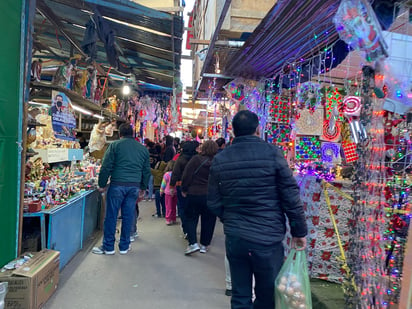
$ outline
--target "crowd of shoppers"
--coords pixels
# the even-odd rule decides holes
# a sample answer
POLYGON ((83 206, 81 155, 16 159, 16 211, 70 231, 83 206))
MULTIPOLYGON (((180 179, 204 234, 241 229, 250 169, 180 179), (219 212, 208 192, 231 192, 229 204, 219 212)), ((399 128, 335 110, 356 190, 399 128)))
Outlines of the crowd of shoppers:
POLYGON ((164 217, 166 225, 176 225, 178 216, 188 245, 184 251, 184 255, 192 255, 196 252, 207 253, 212 241, 217 217, 223 224, 226 241, 225 266, 226 270, 226 295, 231 296, 231 309, 255 308, 274 308, 274 282, 284 260, 283 240, 285 236, 287 217, 292 235, 292 246, 298 250, 305 250, 307 227, 299 192, 299 188, 281 150, 259 138, 257 115, 249 111, 241 111, 234 116, 232 123, 235 137, 229 146, 223 137, 215 141, 209 140, 200 145, 197 141, 186 141, 181 144, 179 139, 167 136, 158 144, 146 139, 143 145, 133 139, 130 125, 122 125, 119 129, 121 139, 111 144, 105 153, 99 178, 100 191, 105 192, 110 177, 110 185, 107 190, 103 245, 93 248, 93 254, 115 254, 114 244, 115 240, 116 220, 121 209, 122 225, 118 252, 125 255, 130 249, 130 243, 136 235, 137 204, 144 196, 148 200, 155 199, 156 211, 152 216, 160 218, 164 217), (197 229, 200 218, 200 237, 198 242, 197 229), (252 277, 256 282, 253 288, 252 277))

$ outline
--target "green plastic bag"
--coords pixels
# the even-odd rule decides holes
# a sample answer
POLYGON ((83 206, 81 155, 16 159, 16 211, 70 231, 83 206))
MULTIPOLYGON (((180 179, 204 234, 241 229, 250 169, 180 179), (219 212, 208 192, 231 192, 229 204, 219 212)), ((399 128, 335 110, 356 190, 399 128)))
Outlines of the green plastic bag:
POLYGON ((311 291, 310 286, 308 272, 308 268, 305 251, 297 251, 293 248, 290 252, 288 257, 282 267, 275 281, 275 293, 276 309, 312 309, 311 291))

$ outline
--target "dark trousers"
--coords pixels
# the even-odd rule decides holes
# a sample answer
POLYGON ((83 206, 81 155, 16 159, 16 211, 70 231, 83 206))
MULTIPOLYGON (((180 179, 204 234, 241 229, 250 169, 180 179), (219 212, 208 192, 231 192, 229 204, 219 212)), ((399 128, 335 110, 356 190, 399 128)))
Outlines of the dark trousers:
POLYGON ((231 309, 270 309, 275 308, 274 295, 274 282, 280 270, 284 260, 284 250, 281 242, 271 246, 265 246, 250 242, 244 239, 232 236, 226 236, 226 253, 230 265, 232 285, 231 309), (252 304, 252 276, 255 277, 255 300, 252 304))
POLYGON ((155 192, 155 198, 156 212, 159 218, 160 217, 163 215, 163 217, 164 217, 166 213, 165 202, 165 195, 160 195, 160 189, 156 189, 155 192))
POLYGON ((186 231, 188 235, 188 241, 190 245, 197 243, 197 226, 199 219, 199 215, 201 218, 201 223, 200 244, 206 246, 210 245, 211 241, 212 240, 216 222, 216 216, 211 213, 207 207, 207 196, 205 195, 200 196, 194 195, 187 195, 187 203, 185 209, 185 219, 186 231))
POLYGON ((131 230, 131 236, 133 236, 137 231, 137 222, 139 215, 139 206, 137 201, 136 200, 135 208, 134 221, 133 219, 131 230))
POLYGON ((177 206, 178 212, 178 216, 180 217, 183 233, 187 233, 186 228, 186 223, 185 210, 187 202, 187 200, 184 196, 183 198, 181 188, 180 186, 176 186, 177 195, 178 201, 177 206))

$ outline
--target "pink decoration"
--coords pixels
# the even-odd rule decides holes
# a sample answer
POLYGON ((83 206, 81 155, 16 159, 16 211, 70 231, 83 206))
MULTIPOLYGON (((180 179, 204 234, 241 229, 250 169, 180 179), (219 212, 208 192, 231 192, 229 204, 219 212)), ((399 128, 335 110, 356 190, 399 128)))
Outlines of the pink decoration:
POLYGON ((344 114, 347 116, 359 116, 360 114, 362 105, 361 104, 361 98, 357 96, 346 96, 343 101, 344 105, 344 114))

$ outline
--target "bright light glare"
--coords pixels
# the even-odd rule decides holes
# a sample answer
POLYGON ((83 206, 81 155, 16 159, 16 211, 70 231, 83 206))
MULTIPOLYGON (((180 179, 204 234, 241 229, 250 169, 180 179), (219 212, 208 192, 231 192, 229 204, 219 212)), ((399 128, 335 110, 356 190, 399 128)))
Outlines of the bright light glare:
POLYGON ((129 95, 131 91, 130 86, 126 85, 124 85, 122 91, 123 94, 125 95, 129 95))

